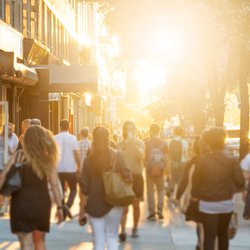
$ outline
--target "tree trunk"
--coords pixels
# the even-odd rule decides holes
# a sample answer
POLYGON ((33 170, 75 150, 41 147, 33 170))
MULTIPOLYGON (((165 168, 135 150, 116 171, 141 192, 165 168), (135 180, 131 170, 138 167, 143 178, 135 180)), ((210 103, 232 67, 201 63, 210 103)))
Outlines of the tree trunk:
POLYGON ((249 124, 249 104, 248 87, 247 82, 248 68, 247 70, 248 64, 248 56, 246 46, 244 43, 241 45, 240 52, 240 94, 241 106, 240 133, 240 159, 243 159, 248 152, 248 144, 249 124))

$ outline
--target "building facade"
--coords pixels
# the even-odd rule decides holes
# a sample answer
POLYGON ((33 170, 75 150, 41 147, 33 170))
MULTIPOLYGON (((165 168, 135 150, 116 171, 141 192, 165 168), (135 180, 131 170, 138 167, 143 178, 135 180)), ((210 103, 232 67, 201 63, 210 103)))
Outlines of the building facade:
MULTIPOLYGON (((79 3, 75 0, 0 0, 0 101, 8 102, 9 109, 8 120, 16 125, 16 132, 20 135, 20 124, 23 119, 36 117, 41 119, 43 125, 55 133, 59 130, 58 126, 60 119, 65 118, 70 119, 72 126, 70 130, 76 134, 84 126, 95 126, 95 113, 86 102, 86 92, 94 96, 98 94, 98 75, 96 49, 99 25, 97 4, 89 3, 79 3), (85 40, 90 39, 89 44, 85 40)), ((4 122, 4 109, 0 107, 0 127, 4 122)))

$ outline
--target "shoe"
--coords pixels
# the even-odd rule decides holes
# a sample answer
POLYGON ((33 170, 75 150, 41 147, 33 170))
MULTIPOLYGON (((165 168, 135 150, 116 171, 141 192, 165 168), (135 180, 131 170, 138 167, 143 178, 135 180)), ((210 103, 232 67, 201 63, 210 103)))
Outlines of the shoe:
POLYGON ((72 215, 68 206, 66 205, 65 204, 63 211, 64 209, 64 216, 65 220, 67 217, 71 219, 73 219, 73 215, 72 215))
POLYGON ((149 217, 148 215, 147 220, 151 221, 155 221, 156 219, 155 215, 153 214, 149 215, 149 217))
POLYGON ((158 219, 160 220, 164 220, 164 217, 162 213, 158 213, 158 219))
POLYGON ((138 238, 139 237, 138 230, 137 228, 133 228, 132 230, 132 234, 131 237, 134 238, 138 238))
POLYGON ((125 242, 126 240, 126 233, 120 233, 119 236, 119 241, 121 242, 125 242))

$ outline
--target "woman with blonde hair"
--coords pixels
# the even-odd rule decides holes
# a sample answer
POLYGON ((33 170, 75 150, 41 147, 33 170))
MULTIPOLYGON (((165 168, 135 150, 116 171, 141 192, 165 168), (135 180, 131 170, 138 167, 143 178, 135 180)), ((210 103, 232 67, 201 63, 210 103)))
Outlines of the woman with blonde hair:
POLYGON ((23 143, 23 150, 17 151, 8 162, 0 176, 0 190, 3 185, 6 176, 11 167, 17 160, 22 163, 21 176, 22 174, 22 186, 20 190, 12 194, 10 213, 11 232, 17 234, 22 250, 32 250, 30 249, 42 250, 46 250, 45 239, 45 233, 50 231, 50 222, 51 202, 48 189, 48 182, 50 183, 55 199, 57 206, 57 215, 58 223, 63 222, 63 214, 62 199, 58 183, 58 179, 56 166, 58 159, 58 152, 56 144, 50 131, 40 126, 32 126, 25 132, 23 143))

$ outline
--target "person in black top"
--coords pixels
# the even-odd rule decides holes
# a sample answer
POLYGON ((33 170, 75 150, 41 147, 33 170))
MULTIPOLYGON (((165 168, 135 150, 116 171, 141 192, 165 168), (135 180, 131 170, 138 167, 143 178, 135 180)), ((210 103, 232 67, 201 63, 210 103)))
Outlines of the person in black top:
POLYGON ((127 167, 121 154, 110 148, 109 139, 109 133, 107 129, 103 127, 96 127, 93 132, 92 150, 90 155, 86 159, 83 166, 80 179, 80 187, 83 194, 84 195, 85 211, 88 214, 94 238, 94 250, 101 250, 105 249, 105 245, 107 242, 107 249, 111 249, 113 250, 118 249, 117 243, 118 239, 118 231, 123 211, 123 207, 114 207, 105 202, 105 195, 103 179, 103 173, 112 169, 112 157, 116 157, 115 171, 122 173, 121 174, 127 182, 132 182, 132 176, 130 171, 127 167))
POLYGON ((22 250, 29 250, 34 249, 45 250, 45 233, 50 231, 50 222, 51 202, 48 187, 48 180, 54 194, 56 203, 58 207, 57 213, 58 223, 63 222, 63 214, 62 199, 59 187, 58 186, 58 179, 56 167, 58 156, 57 146, 50 131, 45 129, 40 126, 31 126, 26 132, 23 139, 23 150, 15 152, 0 175, 0 190, 3 185, 6 175, 14 163, 22 163, 22 189, 12 194, 10 213, 11 231, 18 236, 22 250))

